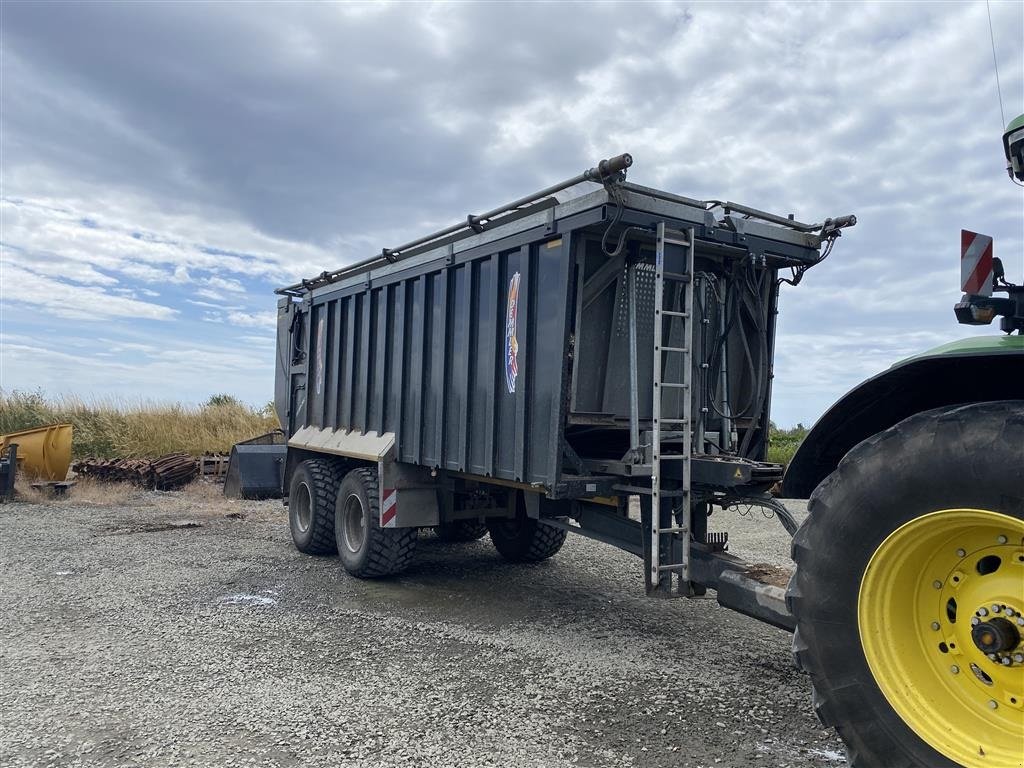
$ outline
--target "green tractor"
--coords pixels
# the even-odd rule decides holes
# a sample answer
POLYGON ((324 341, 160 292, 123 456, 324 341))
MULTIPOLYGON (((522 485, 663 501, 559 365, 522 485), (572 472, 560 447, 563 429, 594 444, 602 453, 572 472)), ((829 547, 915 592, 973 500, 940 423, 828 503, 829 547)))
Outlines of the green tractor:
MULTIPOLYGON (((950 343, 899 363, 849 392, 821 418, 802 444, 786 472, 784 495, 810 499, 808 517, 793 539, 792 554, 797 566, 787 593, 787 604, 796 621, 795 660, 811 676, 817 715, 844 738, 852 766, 1023 766, 1024 756, 1024 287, 1006 281, 1001 263, 991 255, 991 238, 963 233, 964 297, 954 308, 959 323, 990 324, 998 315, 1004 336, 974 338, 950 343)), ((1024 117, 1011 121, 1002 139, 1011 179, 1024 183, 1024 117)))

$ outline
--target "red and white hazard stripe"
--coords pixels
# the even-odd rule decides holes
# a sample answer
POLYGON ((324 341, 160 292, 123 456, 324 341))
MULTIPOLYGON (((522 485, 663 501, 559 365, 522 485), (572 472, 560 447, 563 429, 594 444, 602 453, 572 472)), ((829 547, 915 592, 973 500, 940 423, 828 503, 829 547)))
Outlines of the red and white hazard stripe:
POLYGON ((962 230, 961 235, 961 273, 962 291, 967 294, 981 296, 991 296, 994 276, 993 255, 993 242, 990 236, 962 230))
POLYGON ((397 517, 397 491, 393 488, 386 488, 382 490, 380 521, 381 528, 392 528, 396 527, 397 517))

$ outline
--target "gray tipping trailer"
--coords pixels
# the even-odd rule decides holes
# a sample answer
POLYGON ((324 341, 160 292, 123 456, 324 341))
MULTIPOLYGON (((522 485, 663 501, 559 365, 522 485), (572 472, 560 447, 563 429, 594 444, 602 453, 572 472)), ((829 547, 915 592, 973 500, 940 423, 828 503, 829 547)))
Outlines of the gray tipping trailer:
POLYGON ((488 533, 501 554, 512 561, 540 560, 555 554, 570 531, 613 545, 642 557, 649 595, 697 595, 712 587, 722 604, 781 627, 793 627, 780 586, 759 582, 744 562, 726 552, 727 534, 708 532, 712 510, 742 504, 771 508, 792 531, 792 517, 767 493, 782 477, 782 466, 766 462, 776 309, 781 282, 797 283, 805 270, 823 260, 852 215, 812 225, 729 202, 694 200, 625 181, 631 158, 624 154, 553 187, 348 267, 279 290, 275 405, 289 445, 283 482, 294 541, 306 553, 339 555, 346 570, 360 578, 397 574, 409 563, 420 528, 434 528, 443 538, 469 540, 488 533), (640 516, 629 514, 632 496, 640 498, 640 516))

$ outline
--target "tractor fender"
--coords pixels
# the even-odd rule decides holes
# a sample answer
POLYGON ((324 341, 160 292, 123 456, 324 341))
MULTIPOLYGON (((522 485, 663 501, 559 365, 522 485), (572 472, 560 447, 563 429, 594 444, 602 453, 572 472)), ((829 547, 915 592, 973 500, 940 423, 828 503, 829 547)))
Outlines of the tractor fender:
POLYGON ((802 442, 786 470, 782 491, 787 498, 808 498, 818 484, 834 471, 847 452, 862 441, 917 413, 944 406, 1012 399, 1024 399, 1024 335, 997 337, 979 337, 949 343, 897 363, 885 371, 863 382, 841 398, 820 418, 802 442))

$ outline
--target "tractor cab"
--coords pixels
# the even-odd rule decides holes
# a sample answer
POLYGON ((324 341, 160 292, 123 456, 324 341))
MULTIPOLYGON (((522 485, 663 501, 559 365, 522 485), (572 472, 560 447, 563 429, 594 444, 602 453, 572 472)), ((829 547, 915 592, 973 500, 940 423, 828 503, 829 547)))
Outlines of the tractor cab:
POLYGON ((1004 152, 1007 160, 1007 173, 1013 179, 1024 183, 1024 113, 1009 123, 1003 135, 1004 152))

